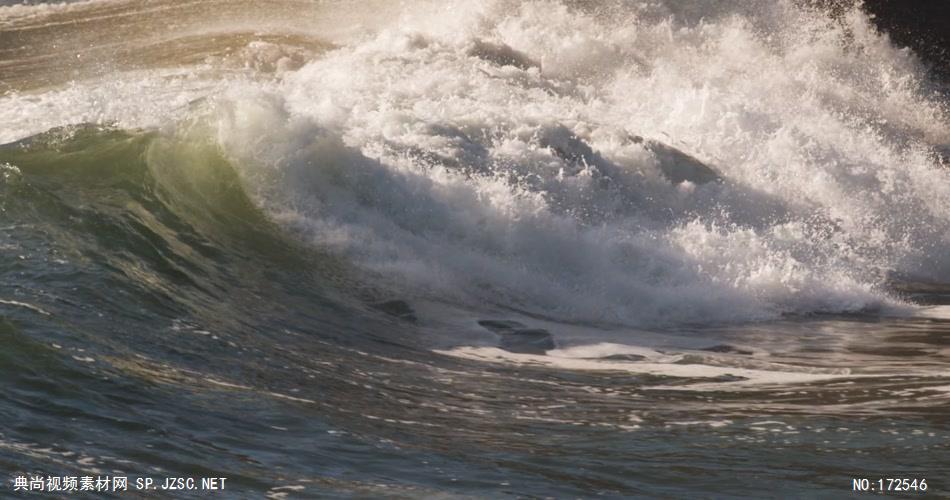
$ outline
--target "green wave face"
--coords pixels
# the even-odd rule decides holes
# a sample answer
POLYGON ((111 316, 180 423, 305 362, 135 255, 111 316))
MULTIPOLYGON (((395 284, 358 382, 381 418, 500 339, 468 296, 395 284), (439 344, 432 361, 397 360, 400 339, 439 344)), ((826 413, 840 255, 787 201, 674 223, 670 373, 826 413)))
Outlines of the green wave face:
POLYGON ((327 303, 328 285, 346 288, 342 262, 304 247, 267 219, 246 194, 238 173, 213 144, 200 138, 170 137, 157 133, 86 126, 53 130, 0 148, 0 164, 4 165, 0 196, 0 224, 8 251, 18 257, 0 262, 0 274, 26 296, 32 296, 49 314, 43 317, 24 310, 26 320, 42 327, 86 331, 86 341, 109 342, 109 331, 121 330, 121 336, 150 336, 144 332, 166 329, 177 320, 212 325, 222 330, 254 319, 253 310, 263 308, 271 316, 290 303, 305 301, 304 311, 313 311, 316 304, 327 303))
MULTIPOLYGON (((0 281, 4 286, 0 301, 0 397, 0 468, 82 474, 82 466, 62 456, 93 456, 97 462, 123 456, 123 463, 110 462, 109 469, 139 473, 139 464, 157 464, 179 474, 195 476, 210 472, 194 454, 215 453, 216 443, 233 438, 235 415, 256 409, 270 416, 285 404, 307 405, 313 399, 294 396, 295 391, 346 356, 346 343, 361 342, 365 351, 382 348, 365 340, 394 334, 394 329, 360 313, 364 308, 350 293, 361 289, 344 262, 307 248, 266 218, 246 193, 239 174, 214 145, 197 134, 189 137, 86 126, 53 130, 0 148, 0 281), (34 451, 33 440, 55 441, 34 451), (237 406, 241 411, 221 414, 220 409, 237 406)), ((261 491, 272 465, 230 452, 218 460, 217 472, 241 491, 261 491)), ((322 440, 312 432, 349 416, 331 408, 309 423, 305 435, 271 436, 256 431, 240 438, 239 447, 292 449, 322 440)), ((319 383, 314 390, 356 403, 371 396, 354 394, 348 384, 331 378, 319 383)), ((350 451, 361 454, 361 443, 350 451)))
POLYGON ((240 237, 239 229, 245 231, 268 231, 265 220, 245 194, 235 171, 213 146, 207 144, 163 137, 154 132, 124 131, 93 126, 83 126, 57 129, 2 147, 0 158, 20 171, 21 180, 10 194, 37 209, 84 209, 91 212, 83 215, 116 216, 130 210, 141 218, 137 222, 159 233, 168 234, 143 216, 144 211, 166 224, 184 224, 207 237, 240 237))

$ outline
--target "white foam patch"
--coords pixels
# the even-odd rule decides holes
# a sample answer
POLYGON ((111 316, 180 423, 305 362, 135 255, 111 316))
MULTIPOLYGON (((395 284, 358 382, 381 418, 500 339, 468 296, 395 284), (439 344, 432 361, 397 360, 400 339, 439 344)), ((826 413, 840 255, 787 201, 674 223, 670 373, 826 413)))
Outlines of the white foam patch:
POLYGON ((143 128, 160 128, 186 117, 200 99, 218 92, 224 87, 236 85, 236 82, 207 80, 196 76, 191 70, 173 69, 131 72, 118 79, 113 75, 89 81, 71 83, 66 87, 39 93, 27 93, 11 92, 0 96, 0 119, 5 125, 0 128, 0 144, 7 143, 46 131, 55 127, 91 123, 130 129, 143 128))
POLYGON ((938 319, 945 320, 950 320, 950 305, 940 305, 936 306, 927 306, 919 308, 915 311, 914 316, 924 318, 938 319))
POLYGON ((548 351, 547 354, 554 357, 563 358, 588 359, 605 358, 609 356, 618 356, 629 355, 640 356, 651 361, 658 362, 672 362, 680 360, 683 356, 677 355, 665 354, 652 349, 636 346, 611 343, 601 343, 575 346, 548 351))
POLYGON ((92 7, 106 6, 128 2, 128 0, 82 0, 73 2, 44 2, 32 4, 20 3, 15 3, 8 5, 0 5, 0 26, 8 25, 12 25, 16 22, 22 23, 25 20, 31 20, 48 16, 52 14, 60 14, 75 11, 88 9, 92 7))
POLYGON ((789 367, 784 371, 715 366, 700 364, 684 364, 668 362, 644 361, 621 361, 557 356, 557 351, 551 351, 546 355, 536 355, 515 353, 492 347, 459 347, 449 350, 438 350, 437 353, 463 359, 494 363, 541 366, 551 369, 596 372, 619 372, 670 377, 697 379, 714 379, 726 377, 741 377, 742 380, 713 381, 712 383, 699 383, 681 386, 652 386, 653 389, 674 390, 704 390, 711 389, 724 390, 753 386, 802 384, 848 378, 860 378, 867 375, 853 375, 846 369, 814 369, 802 367, 789 367))

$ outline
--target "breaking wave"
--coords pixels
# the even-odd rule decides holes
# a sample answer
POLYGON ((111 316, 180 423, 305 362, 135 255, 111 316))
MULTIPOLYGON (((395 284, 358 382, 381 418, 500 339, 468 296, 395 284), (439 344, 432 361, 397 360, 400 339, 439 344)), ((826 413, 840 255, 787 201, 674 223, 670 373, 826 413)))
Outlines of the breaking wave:
MULTIPOLYGON (((4 143, 58 127, 90 123, 151 137, 146 160, 186 179, 207 168, 208 155, 182 157, 182 151, 206 150, 226 166, 255 210, 311 247, 344 260, 361 272, 360 283, 406 298, 442 303, 472 311, 509 310, 560 321, 648 326, 769 319, 788 314, 893 310, 909 307, 895 290, 895 281, 950 281, 950 178, 945 164, 950 137, 945 96, 935 90, 914 53, 894 47, 857 7, 834 18, 796 2, 703 2, 481 2, 421 3, 357 32, 298 32, 251 36, 234 27, 225 50, 193 33, 177 64, 152 56, 166 45, 142 42, 142 58, 152 65, 44 91, 8 91, 0 100, 4 143)), ((3 158, 11 168, 26 168, 15 156, 38 148, 29 140, 5 147, 3 158)), ((320 25, 328 25, 346 9, 327 2, 320 25)), ((20 6, 0 9, 0 16, 49 15, 20 6)), ((197 214, 233 211, 204 203, 197 214)), ((106 154, 99 138, 85 145, 106 154)), ((58 8, 83 9, 83 2, 58 8)))

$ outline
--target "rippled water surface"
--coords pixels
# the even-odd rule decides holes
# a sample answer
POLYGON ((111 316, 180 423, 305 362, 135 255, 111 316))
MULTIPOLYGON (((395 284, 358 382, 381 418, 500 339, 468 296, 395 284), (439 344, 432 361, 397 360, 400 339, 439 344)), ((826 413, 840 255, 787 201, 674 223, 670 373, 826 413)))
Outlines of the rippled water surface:
POLYGON ((359 2, 272 0, 265 2, 92 0, 57 4, 5 2, 0 8, 0 460, 7 495, 16 476, 227 477, 223 498, 767 497, 838 498, 851 493, 853 478, 926 478, 930 498, 950 494, 950 176, 947 169, 950 133, 945 89, 912 52, 892 44, 860 8, 825 11, 801 1, 359 2))

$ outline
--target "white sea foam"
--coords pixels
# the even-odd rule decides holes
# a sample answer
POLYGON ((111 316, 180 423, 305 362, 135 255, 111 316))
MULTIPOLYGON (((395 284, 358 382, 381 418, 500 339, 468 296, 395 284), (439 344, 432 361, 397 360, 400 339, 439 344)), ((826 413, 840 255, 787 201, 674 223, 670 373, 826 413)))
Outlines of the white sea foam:
POLYGON ((696 379, 700 382, 684 386, 654 386, 655 389, 670 390, 697 390, 733 388, 737 390, 765 385, 780 385, 822 382, 839 379, 861 378, 867 376, 850 374, 848 370, 825 370, 787 365, 784 369, 773 367, 769 369, 753 369, 742 367, 715 366, 697 363, 677 363, 661 360, 629 361, 577 358, 563 353, 551 352, 546 355, 536 355, 515 353, 492 347, 459 347, 454 349, 435 351, 444 355, 471 360, 504 364, 543 366, 557 369, 590 372, 622 372, 680 378, 696 379))
MULTIPOLYGON (((236 79, 202 83, 187 92, 163 94, 103 103, 67 89, 36 96, 7 95, 2 103, 5 139, 55 123, 52 103, 68 103, 63 116, 89 121, 114 121, 126 126, 179 120, 197 112, 188 104, 198 95, 209 95, 199 120, 234 160, 263 207, 314 244, 343 254, 407 293, 470 305, 493 304, 563 319, 639 325, 765 319, 786 313, 837 312, 900 307, 880 289, 891 272, 950 281, 950 176, 933 151, 950 143, 946 104, 929 91, 916 58, 874 31, 858 9, 836 21, 796 6, 800 2, 679 2, 574 4, 551 1, 513 2, 484 0, 417 4, 362 35, 339 40, 340 47, 275 80, 236 79), (672 147, 716 168, 724 181, 671 183, 666 177, 678 161, 672 147)), ((183 83, 169 79, 164 89, 182 89, 183 83)))

